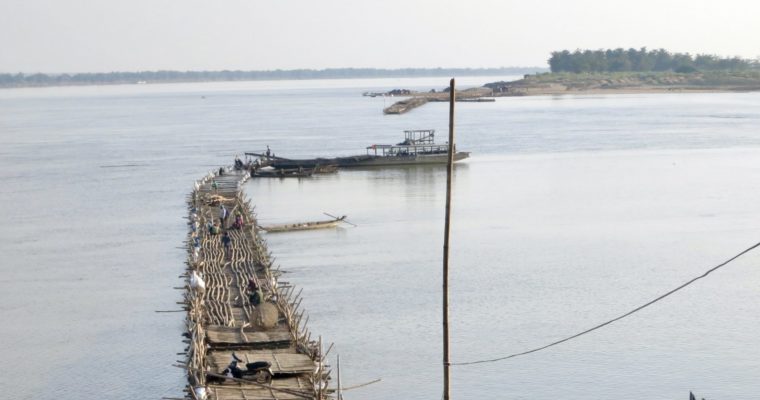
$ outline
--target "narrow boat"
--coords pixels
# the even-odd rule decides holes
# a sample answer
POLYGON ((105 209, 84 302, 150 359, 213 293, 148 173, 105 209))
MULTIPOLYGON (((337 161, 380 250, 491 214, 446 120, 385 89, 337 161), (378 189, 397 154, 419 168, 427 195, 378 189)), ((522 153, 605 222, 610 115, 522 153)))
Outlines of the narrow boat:
MULTIPOLYGON (((266 165, 278 169, 309 168, 332 165, 343 168, 381 166, 432 164, 444 164, 448 162, 449 143, 435 144, 435 129, 428 130, 405 130, 405 141, 394 145, 382 144, 374 144, 366 148, 366 154, 345 157, 304 159, 291 159, 273 156, 268 154, 250 153, 244 153, 248 156, 258 156, 262 165, 266 165)), ((470 153, 455 150, 454 161, 458 161, 468 158, 470 153)))
POLYGON ((278 169, 270 167, 266 167, 253 170, 251 174, 252 177, 261 178, 267 178, 265 177, 274 178, 301 177, 309 177, 315 172, 315 168, 293 168, 289 169, 285 168, 280 168, 278 169))
POLYGON ((261 226, 260 229, 269 233, 282 232, 305 230, 323 229, 336 227, 340 222, 344 221, 347 216, 343 216, 329 220, 319 221, 288 224, 265 226, 261 226))

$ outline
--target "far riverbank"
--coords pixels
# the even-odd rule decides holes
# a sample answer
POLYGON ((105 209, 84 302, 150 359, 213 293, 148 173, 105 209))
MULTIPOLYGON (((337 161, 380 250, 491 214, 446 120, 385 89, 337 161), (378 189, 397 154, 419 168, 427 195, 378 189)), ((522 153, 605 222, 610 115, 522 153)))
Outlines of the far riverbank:
POLYGON ((760 71, 707 71, 690 73, 658 72, 584 73, 579 74, 569 73, 543 73, 532 75, 526 75, 523 79, 507 82, 503 81, 488 83, 483 86, 492 89, 494 96, 554 95, 563 94, 624 93, 697 92, 717 92, 756 91, 760 90, 760 71))
MULTIPOLYGON (((746 71, 710 71, 686 73, 664 72, 569 73, 541 73, 524 75, 522 79, 511 81, 502 81, 487 83, 480 88, 473 88, 457 92, 457 97, 472 100, 487 97, 595 94, 616 94, 696 92, 737 92, 760 91, 760 70, 748 70, 746 71)), ((417 93, 384 109, 384 114, 403 114, 430 101, 441 101, 442 96, 449 97, 440 93, 417 93)))
POLYGON ((159 71, 53 74, 35 73, 29 74, 19 73, 13 74, 0 72, 0 88, 107 85, 171 83, 224 82, 288 80, 350 79, 403 78, 438 77, 465 76, 501 76, 520 75, 546 71, 541 67, 500 67, 496 68, 407 68, 393 69, 371 68, 343 68, 249 71, 231 70, 217 71, 159 71))

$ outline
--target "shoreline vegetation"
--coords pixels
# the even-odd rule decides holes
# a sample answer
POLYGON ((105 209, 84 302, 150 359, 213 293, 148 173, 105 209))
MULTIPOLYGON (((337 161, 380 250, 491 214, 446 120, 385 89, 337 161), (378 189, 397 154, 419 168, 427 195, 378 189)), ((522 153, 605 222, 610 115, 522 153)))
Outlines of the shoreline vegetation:
POLYGON ((473 76, 519 75, 546 71, 546 68, 536 67, 502 67, 498 68, 403 68, 399 69, 353 68, 309 69, 254 71, 229 70, 217 71, 160 71, 54 74, 36 73, 32 74, 18 73, 0 73, 0 88, 101 85, 170 83, 215 82, 273 80, 349 79, 364 78, 407 78, 430 77, 473 76))
POLYGON ((707 92, 730 91, 753 91, 760 90, 760 59, 751 60, 734 57, 723 58, 707 54, 671 53, 663 49, 619 49, 596 50, 554 51, 548 61, 551 72, 527 75, 521 80, 510 82, 493 82, 483 86, 493 89, 495 95, 544 95, 590 93, 621 93, 697 91, 707 92))

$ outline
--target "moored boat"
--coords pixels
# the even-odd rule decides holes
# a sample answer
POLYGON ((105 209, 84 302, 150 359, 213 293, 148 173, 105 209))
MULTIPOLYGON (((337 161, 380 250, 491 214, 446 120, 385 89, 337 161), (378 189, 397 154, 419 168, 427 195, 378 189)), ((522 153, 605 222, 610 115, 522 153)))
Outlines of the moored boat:
POLYGON ((288 169, 284 168, 280 168, 264 167, 265 168, 254 169, 251 174, 252 177, 261 178, 276 178, 299 177, 309 177, 315 172, 315 168, 301 168, 303 167, 288 169))
MULTIPOLYGON (((298 159, 291 159, 271 156, 267 154, 246 153, 246 155, 260 157, 262 165, 266 165, 279 169, 310 168, 332 165, 342 168, 361 167, 405 165, 432 164, 445 164, 448 160, 449 143, 436 144, 434 139, 436 130, 405 130, 405 141, 394 145, 384 144, 375 144, 367 147, 365 154, 353 156, 330 158, 298 159)), ((468 158, 470 153, 455 150, 454 162, 468 158)))
POLYGON ((266 226, 261 226, 260 229, 269 233, 282 232, 305 230, 323 229, 336 227, 340 222, 344 221, 347 216, 343 216, 329 220, 307 222, 290 224, 286 224, 266 226))

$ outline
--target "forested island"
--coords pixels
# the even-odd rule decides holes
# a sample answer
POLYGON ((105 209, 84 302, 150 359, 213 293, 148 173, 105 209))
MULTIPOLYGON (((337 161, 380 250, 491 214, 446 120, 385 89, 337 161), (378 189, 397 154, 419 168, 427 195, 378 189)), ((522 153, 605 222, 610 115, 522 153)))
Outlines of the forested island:
POLYGON ((518 81, 489 83, 484 86, 491 89, 496 96, 548 95, 581 93, 623 93, 697 91, 760 91, 760 61, 731 57, 727 58, 705 54, 671 53, 665 50, 627 49, 616 49, 598 50, 554 51, 548 61, 551 72, 526 75, 518 81))
POLYGON ((196 82, 229 81, 281 80, 374 78, 438 77, 467 76, 521 75, 547 70, 539 67, 503 67, 499 68, 405 68, 397 69, 351 68, 310 69, 255 71, 226 70, 220 71, 160 71, 54 74, 36 73, 32 74, 18 73, 0 73, 0 88, 87 85, 126 84, 196 82))
POLYGON ((548 62, 552 73, 568 72, 575 73, 626 72, 659 72, 670 71, 678 73, 691 73, 701 71, 743 71, 755 69, 760 69, 760 60, 750 60, 737 57, 721 57, 714 55, 704 54, 692 55, 688 53, 671 53, 663 49, 651 50, 645 48, 637 49, 619 49, 581 50, 571 52, 567 50, 552 52, 548 62))

